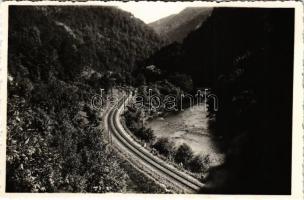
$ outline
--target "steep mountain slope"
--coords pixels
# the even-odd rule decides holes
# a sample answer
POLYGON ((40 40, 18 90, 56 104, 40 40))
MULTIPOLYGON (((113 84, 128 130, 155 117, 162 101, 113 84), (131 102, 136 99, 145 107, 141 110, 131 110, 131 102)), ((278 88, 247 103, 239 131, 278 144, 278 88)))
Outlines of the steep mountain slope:
POLYGON ((182 42, 183 39, 192 31, 200 27, 204 22, 210 15, 212 12, 212 8, 190 7, 189 7, 176 14, 174 14, 156 21, 149 24, 149 26, 153 28, 160 36, 165 38, 167 39, 169 43, 176 42, 182 42))
POLYGON ((169 74, 176 72, 186 73, 192 76, 195 87, 205 86, 213 88, 217 95, 219 103, 219 109, 216 113, 215 134, 222 135, 227 144, 223 149, 228 153, 226 167, 235 178, 224 187, 214 192, 224 192, 267 194, 290 194, 291 162, 291 127, 293 64, 294 9, 260 9, 238 8, 215 8, 212 14, 204 23, 202 27, 190 33, 181 44, 174 43, 160 50, 151 58, 147 64, 152 64, 169 74))
MULTIPOLYGON (((137 67, 137 61, 147 57, 159 47, 160 41, 155 33, 141 21, 135 18, 131 14, 112 7, 67 7, 63 8, 62 7, 15 7, 10 9, 11 22, 10 31, 10 53, 13 55, 22 53, 27 63, 22 65, 31 70, 31 76, 39 77, 36 63, 45 59, 51 62, 48 67, 50 67, 56 71, 63 77, 72 72, 79 72, 85 67, 91 67, 97 71, 108 70, 118 71, 135 68, 137 67), (35 66, 28 66, 32 63, 35 66), (74 70, 70 70, 72 66, 74 70)), ((12 65, 9 70, 13 73, 15 65, 12 65)), ((20 58, 22 63, 22 56, 20 58)))
POLYGON ((91 101, 93 95, 100 92, 100 88, 109 89, 114 73, 117 83, 124 83, 123 79, 131 79, 130 72, 137 67, 137 62, 145 58, 158 49, 161 43, 156 34, 150 28, 130 14, 113 7, 71 7, 41 6, 37 7, 29 6, 9 6, 8 92, 7 139, 6 192, 123 192, 128 178, 125 170, 121 168, 120 161, 115 154, 106 148, 102 138, 102 131, 99 126, 101 120, 99 111, 92 108, 91 101))

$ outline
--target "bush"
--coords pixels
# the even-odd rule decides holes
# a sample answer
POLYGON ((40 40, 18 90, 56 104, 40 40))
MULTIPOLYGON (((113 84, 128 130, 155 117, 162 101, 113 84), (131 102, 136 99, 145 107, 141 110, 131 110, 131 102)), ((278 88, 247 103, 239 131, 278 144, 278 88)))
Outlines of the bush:
POLYGON ((152 129, 148 128, 145 128, 143 127, 135 131, 135 135, 140 139, 146 142, 152 142, 155 138, 154 134, 152 129))
POLYGON ((201 158, 203 157, 199 155, 195 156, 189 163, 188 167, 190 170, 191 171, 197 173, 198 173, 202 172, 205 168, 205 159, 201 158))
POLYGON ((183 143, 177 150, 177 151, 175 155, 175 161, 178 163, 182 163, 185 167, 189 163, 193 156, 193 152, 192 150, 187 144, 183 143))
POLYGON ((153 146, 159 153, 167 157, 172 156, 174 153, 174 144, 167 139, 169 138, 160 138, 153 146))

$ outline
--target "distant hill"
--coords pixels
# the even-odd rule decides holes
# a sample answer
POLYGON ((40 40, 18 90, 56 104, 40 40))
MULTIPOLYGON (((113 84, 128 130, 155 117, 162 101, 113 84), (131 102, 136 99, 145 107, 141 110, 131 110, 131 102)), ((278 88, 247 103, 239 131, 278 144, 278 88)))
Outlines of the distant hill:
POLYGON ((209 17, 212 12, 212 8, 193 7, 189 7, 176 14, 174 14, 156 21, 149 24, 149 26, 153 28, 161 37, 166 38, 169 43, 175 42, 182 42, 182 41, 191 31, 195 30, 200 27, 205 20, 209 17))

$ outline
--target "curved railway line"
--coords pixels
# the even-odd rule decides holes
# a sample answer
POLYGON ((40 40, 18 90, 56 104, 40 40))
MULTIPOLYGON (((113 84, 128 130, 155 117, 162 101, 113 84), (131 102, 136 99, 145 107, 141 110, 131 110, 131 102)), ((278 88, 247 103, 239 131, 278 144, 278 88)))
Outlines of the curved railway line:
POLYGON ((199 191, 204 185, 203 183, 179 170, 168 164, 145 149, 136 142, 131 137, 124 128, 120 121, 120 116, 123 110, 125 102, 128 101, 123 99, 118 102, 118 106, 113 106, 105 115, 105 120, 106 126, 110 132, 112 137, 124 147, 124 150, 127 150, 129 155, 136 158, 143 165, 147 166, 161 177, 166 179, 169 182, 180 186, 184 192, 189 193, 195 193, 199 191))

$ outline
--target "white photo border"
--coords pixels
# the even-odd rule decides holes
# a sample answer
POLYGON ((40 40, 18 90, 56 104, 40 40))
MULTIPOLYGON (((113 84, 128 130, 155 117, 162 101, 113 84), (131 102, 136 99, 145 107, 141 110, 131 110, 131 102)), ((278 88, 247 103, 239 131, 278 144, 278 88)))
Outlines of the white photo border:
MULTIPOLYGON (((7 64, 8 30, 8 6, 13 5, 71 5, 69 6, 81 5, 85 6, 89 5, 96 6, 113 5, 121 3, 135 3, 135 1, 124 2, 120 1, 98 1, 76 2, 67 1, 63 2, 51 1, 42 1, 38 2, 24 1, 9 1, 1 3, 0 8, 0 45, 1 50, 0 59, 0 145, 0 198, 8 199, 71 199, 81 199, 85 198, 96 199, 104 198, 109 200, 116 199, 134 200, 141 199, 148 199, 169 200, 173 199, 175 200, 186 199, 201 200, 202 198, 211 199, 219 199, 232 200, 246 199, 253 200, 261 199, 265 200, 270 199, 282 199, 303 200, 303 194, 303 108, 304 101, 303 96, 303 6, 303 2, 287 1, 282 2, 276 1, 259 1, 243 2, 239 1, 221 2, 210 2, 196 1, 191 3, 204 7, 245 7, 268 8, 294 8, 295 10, 294 56, 293 102, 292 127, 292 182, 291 195, 225 195, 203 194, 189 194, 185 195, 175 194, 170 195, 166 194, 126 194, 116 193, 94 194, 72 193, 6 193, 5 190, 6 173, 5 169, 6 161, 6 129, 7 85, 7 64)), ((185 2, 140 1, 146 3, 163 3, 175 5, 190 2, 184 1, 185 2)))

